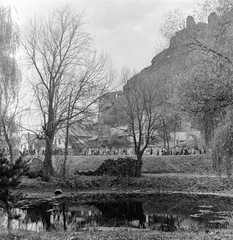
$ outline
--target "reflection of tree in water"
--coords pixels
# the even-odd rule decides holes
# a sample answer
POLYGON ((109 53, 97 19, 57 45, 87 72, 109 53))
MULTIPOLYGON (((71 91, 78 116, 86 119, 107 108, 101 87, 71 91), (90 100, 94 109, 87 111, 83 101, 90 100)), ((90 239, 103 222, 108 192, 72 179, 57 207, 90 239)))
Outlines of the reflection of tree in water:
POLYGON ((150 225, 155 225, 157 230, 166 231, 174 231, 178 228, 175 225, 175 217, 172 215, 152 215, 148 216, 148 221, 146 221, 146 216, 144 213, 142 202, 125 201, 121 202, 114 202, 98 203, 94 205, 101 211, 103 216, 99 221, 100 221, 100 225, 104 224, 112 226, 114 222, 114 226, 118 226, 125 225, 125 222, 129 224, 136 220, 138 221, 137 227, 140 227, 145 228, 146 226, 146 222, 150 225))
MULTIPOLYGON (((43 224, 43 229, 48 230, 52 230, 57 228, 56 223, 58 224, 62 224, 63 229, 67 231, 67 217, 68 207, 66 203, 55 204, 47 202, 42 202, 38 204, 38 205, 27 208, 27 212, 26 216, 23 221, 26 225, 27 227, 28 223, 35 223, 42 222, 43 224)), ((32 229, 35 230, 37 229, 32 229)))
POLYGON ((25 223, 27 229, 28 224, 31 223, 35 223, 42 222, 45 230, 50 230, 51 226, 51 213, 50 209, 54 208, 52 207, 54 206, 50 203, 46 202, 41 202, 43 203, 40 203, 36 206, 35 206, 28 208, 27 209, 27 213, 24 219, 23 218, 23 223, 25 223))
POLYGON ((66 230, 69 228, 85 227, 87 225, 94 222, 97 216, 100 212, 98 209, 92 206, 68 206, 67 202, 53 203, 44 202, 26 209, 26 215, 22 221, 22 223, 26 225, 26 229, 30 225, 30 230, 37 230, 37 223, 43 223, 43 229, 48 230, 62 230, 60 229, 66 230))
POLYGON ((73 229, 77 229, 81 227, 96 226, 96 222, 98 218, 98 215, 101 215, 100 211, 95 207, 90 205, 91 206, 85 205, 74 205, 68 206, 67 202, 61 202, 58 204, 54 204, 54 205, 51 217, 52 219, 52 227, 56 228, 57 229, 62 227, 64 229, 62 230, 73 229))
MULTIPOLYGON (((174 203, 165 199, 165 195, 160 198, 156 198, 151 201, 142 203, 134 201, 127 200, 111 202, 98 202, 86 203, 86 205, 68 205, 67 201, 54 203, 48 203, 44 202, 30 208, 28 208, 24 218, 20 220, 24 224, 20 227, 28 223, 29 229, 39 231, 38 226, 45 230, 57 229, 62 230, 73 229, 75 230, 82 227, 107 226, 114 227, 123 226, 140 227, 145 228, 146 226, 152 229, 155 229, 163 231, 174 231, 179 228, 189 228, 193 226, 197 228, 201 225, 204 229, 208 227, 209 221, 216 220, 214 212, 210 214, 200 212, 197 204, 193 205, 189 204, 188 207, 192 206, 188 213, 186 204, 183 207, 183 211, 180 215, 177 208, 173 209, 174 206, 179 208, 180 211, 181 206, 177 204, 177 200, 174 205, 174 203), (198 214, 199 218, 190 217, 190 213, 194 213, 193 216, 198 214)), ((186 203, 188 201, 182 201, 182 203, 186 203)), ((219 211, 218 207, 215 211, 219 211)))
POLYGON ((67 202, 53 203, 43 202, 35 206, 31 206, 20 211, 21 218, 16 221, 15 227, 24 229, 40 231, 41 230, 64 230, 71 229, 75 230, 84 227, 106 226, 115 227, 121 226, 140 227, 145 228, 146 226, 152 229, 164 231, 174 231, 180 228, 198 228, 203 227, 203 229, 214 227, 226 227, 219 223, 222 219, 223 216, 217 214, 218 209, 211 209, 211 211, 205 209, 204 206, 200 206, 200 209, 196 209, 196 214, 189 215, 177 214, 165 209, 158 209, 157 201, 149 204, 131 201, 123 201, 121 202, 107 202, 89 203, 85 205, 74 205, 68 206, 67 202))
POLYGON ((76 228, 87 227, 93 227, 98 225, 98 220, 101 216, 101 212, 95 206, 91 205, 82 205, 78 206, 72 205, 74 206, 69 206, 69 210, 67 220, 67 222, 69 222, 72 228, 76 228))
POLYGON ((177 228, 175 222, 178 221, 173 215, 161 214, 151 214, 147 216, 148 218, 148 225, 150 225, 152 229, 157 230, 169 232, 171 231, 175 231, 177 228))
POLYGON ((136 220, 140 221, 138 227, 142 227, 145 228, 145 224, 146 218, 143 211, 142 204, 141 202, 123 201, 125 202, 114 202, 98 203, 94 205, 101 211, 103 216, 99 221, 100 225, 111 225, 112 227, 112 222, 114 222, 114 226, 126 225, 125 224, 125 222, 129 222, 136 220))

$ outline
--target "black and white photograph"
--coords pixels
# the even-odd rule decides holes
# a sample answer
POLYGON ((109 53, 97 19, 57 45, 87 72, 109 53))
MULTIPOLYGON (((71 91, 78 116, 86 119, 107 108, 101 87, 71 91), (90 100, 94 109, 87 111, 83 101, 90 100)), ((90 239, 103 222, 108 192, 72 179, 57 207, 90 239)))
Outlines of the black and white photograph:
POLYGON ((0 240, 197 240, 220 240, 233 239, 233 0, 0 0, 0 240))

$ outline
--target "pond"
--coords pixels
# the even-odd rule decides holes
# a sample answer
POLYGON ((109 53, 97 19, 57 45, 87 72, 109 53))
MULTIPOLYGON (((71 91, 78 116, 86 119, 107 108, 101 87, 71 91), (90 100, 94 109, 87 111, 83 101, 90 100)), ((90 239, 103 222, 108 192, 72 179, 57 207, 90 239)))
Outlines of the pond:
MULTIPOLYGON (((233 226, 233 199, 224 197, 212 196, 184 195, 180 194, 153 194, 142 197, 125 197, 124 199, 108 200, 107 199, 100 201, 99 199, 95 201, 92 199, 80 202, 77 198, 71 200, 67 199, 50 201, 41 201, 40 203, 27 205, 23 207, 12 209, 15 218, 12 222, 12 228, 16 229, 18 228, 37 231, 69 229, 76 230, 80 228, 97 227, 134 227, 155 229, 163 231, 176 231, 177 229, 198 230, 204 230, 214 228, 229 228, 233 226)), ((0 216, 1 227, 5 227, 7 223, 7 217, 1 209, 0 216)))

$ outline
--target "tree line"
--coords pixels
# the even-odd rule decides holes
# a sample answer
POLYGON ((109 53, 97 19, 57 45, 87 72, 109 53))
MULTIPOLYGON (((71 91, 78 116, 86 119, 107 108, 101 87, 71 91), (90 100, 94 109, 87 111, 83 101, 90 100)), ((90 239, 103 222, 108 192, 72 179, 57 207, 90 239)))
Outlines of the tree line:
MULTIPOLYGON (((54 9, 44 16, 32 18, 20 32, 16 23, 12 20, 11 9, 2 5, 0 11, 1 30, 0 35, 2 40, 0 49, 1 59, 0 70, 1 74, 0 99, 1 120, 0 131, 4 136, 8 146, 11 161, 13 161, 13 147, 18 126, 22 126, 20 119, 27 109, 19 107, 21 101, 19 88, 22 81, 22 75, 17 60, 16 53, 19 46, 23 49, 24 63, 27 70, 27 81, 33 91, 33 103, 39 115, 40 133, 36 132, 38 139, 45 139, 46 143, 43 176, 44 180, 49 180, 54 173, 52 162, 52 151, 54 136, 59 129, 64 129, 65 135, 65 151, 63 176, 67 174, 65 168, 68 152, 69 129, 74 123, 82 126, 93 121, 93 117, 98 113, 98 100, 112 89, 116 79, 109 57, 105 54, 97 52, 91 35, 85 30, 85 19, 83 15, 74 11, 71 6, 67 5, 59 9, 54 9)), ((169 81, 164 84, 143 72, 137 73, 123 69, 120 77, 124 82, 124 96, 122 101, 120 118, 128 125, 129 133, 134 141, 134 148, 138 161, 137 176, 141 176, 142 156, 149 143, 153 141, 154 133, 161 128, 165 146, 169 149, 169 138, 168 133, 175 130, 181 117, 185 117, 190 121, 202 132, 206 147, 212 149, 215 167, 219 168, 225 157, 229 163, 232 156, 231 139, 233 89, 232 78, 232 22, 233 18, 232 1, 217 0, 213 1, 206 0, 204 3, 200 4, 197 18, 203 20, 208 16, 210 25, 204 35, 200 37, 194 29, 198 24, 193 23, 193 19, 189 17, 189 27, 184 32, 186 41, 182 46, 189 58, 186 71, 178 75, 174 74, 169 81), (212 11, 217 12, 209 15, 212 11)), ((184 27, 183 15, 177 11, 169 14, 161 31, 165 39, 170 43, 178 30, 182 31, 184 27)))
POLYGON ((168 43, 168 48, 181 53, 174 61, 178 61, 185 66, 179 71, 174 71, 174 74, 167 77, 165 73, 161 78, 152 72, 153 64, 151 68, 145 69, 140 73, 132 74, 131 77, 125 76, 130 72, 123 69, 123 75, 122 79, 126 79, 127 83, 124 88, 124 101, 121 107, 121 118, 125 120, 129 127, 129 132, 133 139, 135 151, 138 161, 138 172, 137 176, 141 176, 142 157, 145 150, 149 143, 153 140, 154 134, 162 130, 164 142, 164 146, 169 147, 168 132, 175 132, 178 123, 181 120, 190 122, 195 128, 200 131, 204 140, 204 148, 213 160, 213 167, 219 173, 225 172, 229 177, 232 170, 233 146, 232 148, 233 138, 232 129, 233 123, 232 119, 233 87, 232 48, 233 44, 232 40, 233 26, 233 3, 231 0, 223 1, 222 0, 210 1, 206 0, 198 5, 199 10, 196 15, 196 21, 201 20, 203 23, 196 23, 193 17, 188 15, 185 28, 185 15, 180 13, 180 11, 170 12, 167 17, 167 20, 161 28, 161 32, 168 43))
MULTIPOLYGON (((206 149, 210 149, 213 165, 216 171, 220 173, 225 172, 229 177, 232 169, 232 158, 233 154, 232 149, 232 114, 233 92, 233 78, 232 51, 233 41, 232 37, 233 15, 233 2, 230 0, 225 1, 219 0, 213 1, 205 1, 199 4, 199 10, 196 19, 204 21, 204 24, 196 23, 192 17, 187 17, 187 27, 183 33, 182 37, 187 40, 181 44, 186 51, 189 57, 187 64, 187 70, 178 75, 173 76, 171 80, 170 86, 173 91, 171 97, 174 108, 179 108, 181 113, 201 131, 205 144, 206 149)), ((171 30, 173 26, 169 25, 161 30, 168 34, 164 36, 174 36, 175 32, 171 30)), ((176 23, 171 20, 173 16, 169 15, 170 22, 176 23)))

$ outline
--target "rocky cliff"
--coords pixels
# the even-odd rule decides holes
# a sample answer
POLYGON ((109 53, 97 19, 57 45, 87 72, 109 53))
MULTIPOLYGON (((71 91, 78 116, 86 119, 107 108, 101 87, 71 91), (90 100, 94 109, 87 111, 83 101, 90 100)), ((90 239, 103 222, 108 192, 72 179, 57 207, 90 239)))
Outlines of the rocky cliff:
MULTIPOLYGON (((147 78, 150 81, 155 81, 161 89, 166 94, 167 84, 169 80, 173 80, 172 77, 185 73, 195 64, 200 63, 200 55, 202 59, 208 54, 212 52, 207 49, 209 48, 224 53, 228 56, 228 50, 225 46, 227 42, 233 35, 233 10, 221 18, 214 12, 209 15, 207 23, 201 23, 203 22, 196 23, 192 16, 188 16, 186 22, 186 28, 175 33, 175 36, 171 38, 169 47, 158 54, 151 60, 151 66, 143 69, 138 75, 143 77, 142 78, 137 78, 144 82, 147 78), (223 43, 225 44, 219 44, 220 39, 223 43)), ((117 113, 114 106, 117 98, 115 97, 123 94, 116 92, 104 97, 100 105, 100 115, 99 119, 102 124, 107 124, 114 125, 117 113)), ((131 78, 124 87, 124 91, 131 88, 135 80, 135 78, 131 78)))
MULTIPOLYGON (((187 69, 198 61, 198 54, 206 54, 203 50, 201 53, 201 47, 207 47, 209 46, 214 49, 215 47, 217 36, 220 32, 222 35, 222 38, 225 33, 221 33, 221 31, 224 30, 224 25, 229 19, 229 15, 232 19, 233 12, 229 12, 228 15, 220 19, 216 13, 211 13, 208 18, 208 23, 196 23, 193 17, 189 16, 186 21, 186 28, 180 31, 176 32, 174 37, 171 38, 170 42, 169 47, 158 54, 152 59, 150 66, 142 70, 139 74, 154 81, 156 81, 161 84, 166 84, 167 80, 175 75, 184 73, 187 69), (203 46, 197 46, 201 44, 203 46)), ((229 36, 232 32, 232 21, 228 24, 226 34, 229 36)), ((129 85, 135 80, 130 79, 124 89, 131 86, 129 85)))
POLYGON ((118 91, 114 92, 110 92, 100 98, 99 103, 99 108, 98 121, 100 125, 107 125, 112 127, 117 125, 119 121, 119 115, 117 110, 118 108, 118 103, 122 97, 123 92, 121 91, 118 91))

